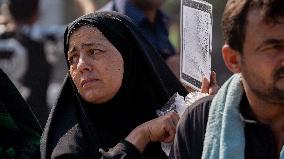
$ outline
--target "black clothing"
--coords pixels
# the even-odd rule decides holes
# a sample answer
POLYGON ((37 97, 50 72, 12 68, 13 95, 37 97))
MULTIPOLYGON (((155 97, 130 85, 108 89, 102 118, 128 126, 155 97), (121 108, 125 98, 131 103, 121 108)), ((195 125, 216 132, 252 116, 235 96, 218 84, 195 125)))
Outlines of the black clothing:
MULTIPOLYGON (((56 158, 101 158, 101 153, 99 153, 99 148, 106 150, 113 147, 123 139, 137 126, 147 121, 157 117, 155 111, 161 107, 174 93, 178 92, 182 95, 186 95, 187 92, 178 80, 172 73, 163 60, 153 48, 143 37, 132 22, 125 16, 112 12, 99 12, 86 15, 81 17, 69 24, 65 32, 65 38, 64 50, 67 62, 67 54, 70 36, 79 27, 88 25, 98 28, 103 34, 118 50, 121 54, 124 61, 124 71, 122 85, 119 91, 111 100, 99 105, 85 102, 77 92, 77 90, 69 74, 66 78, 56 106, 52 110, 42 138, 41 149, 41 156, 43 159, 56 158)), ((149 143, 145 149, 143 156, 145 158, 166 158, 165 153, 161 150, 160 143, 149 143)))
POLYGON ((0 158, 15 159, 19 158, 22 159, 38 159, 40 156, 39 145, 40 137, 42 130, 36 118, 29 107, 16 88, 4 72, 0 68, 0 131, 0 158))
MULTIPOLYGON (((172 149, 169 158, 178 159, 201 159, 206 128, 210 106, 213 96, 202 98, 202 99, 195 103, 189 108, 185 112, 179 122, 178 128, 172 149)), ((255 159, 253 158, 262 159, 274 159, 279 158, 275 151, 274 137, 270 128, 266 125, 261 124, 256 121, 255 120, 251 112, 249 104, 244 93, 240 106, 240 114, 245 124, 245 141, 246 139, 245 148, 245 158, 250 159, 255 159)))
POLYGON ((208 96, 199 100, 192 105, 186 109, 183 115, 179 121, 177 128, 178 128, 176 134, 174 142, 169 158, 173 158, 180 159, 178 158, 186 159, 184 158, 191 159, 200 159, 201 157, 203 147, 203 143, 205 135, 206 129, 206 124, 207 124, 210 105, 213 98, 213 96, 208 96))
POLYGON ((104 151, 100 149, 100 153, 101 152, 103 156, 102 159, 142 159, 142 156, 138 149, 133 145, 129 142, 125 140, 123 140, 114 147, 107 152, 104 151))

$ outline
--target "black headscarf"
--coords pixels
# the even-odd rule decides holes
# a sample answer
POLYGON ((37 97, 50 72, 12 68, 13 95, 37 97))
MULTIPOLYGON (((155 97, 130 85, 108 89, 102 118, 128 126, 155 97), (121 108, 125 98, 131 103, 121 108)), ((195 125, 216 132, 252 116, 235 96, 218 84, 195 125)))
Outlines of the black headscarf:
MULTIPOLYGON (((64 52, 67 60, 67 55, 69 44, 69 39, 72 33, 82 26, 97 27, 103 34, 118 50, 121 54, 124 61, 124 71, 122 85, 117 94, 108 102, 98 105, 87 103, 80 97, 69 73, 66 78, 57 103, 52 110, 42 138, 41 153, 43 159, 54 158, 68 154, 75 156, 101 158, 98 149, 102 148, 106 150, 116 145, 119 141, 123 139, 137 126, 156 117, 155 111, 161 107, 174 93, 178 92, 182 95, 188 94, 184 88, 167 66, 161 57, 143 37, 128 17, 114 12, 99 12, 86 15, 81 17, 69 24, 65 32, 64 52)), ((151 143, 146 148, 143 154, 145 158, 161 158, 165 157, 158 143, 151 143)))
POLYGON ((22 97, 14 85, 10 80, 6 74, 0 69, 0 131, 0 158, 17 158, 30 159, 35 158, 35 159, 40 157, 39 148, 40 137, 42 130, 39 124, 32 111, 28 105, 22 97))

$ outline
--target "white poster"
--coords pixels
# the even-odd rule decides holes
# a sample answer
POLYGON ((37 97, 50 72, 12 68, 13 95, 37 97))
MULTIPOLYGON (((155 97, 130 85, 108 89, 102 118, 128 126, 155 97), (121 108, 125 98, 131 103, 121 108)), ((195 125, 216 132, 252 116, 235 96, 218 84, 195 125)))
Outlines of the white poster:
POLYGON ((205 77, 210 81, 211 67, 211 63, 212 41, 212 22, 213 24, 212 15, 212 5, 206 2, 199 0, 182 0, 181 5, 182 14, 181 15, 181 68, 181 81, 187 85, 197 90, 200 90, 203 78, 205 77))

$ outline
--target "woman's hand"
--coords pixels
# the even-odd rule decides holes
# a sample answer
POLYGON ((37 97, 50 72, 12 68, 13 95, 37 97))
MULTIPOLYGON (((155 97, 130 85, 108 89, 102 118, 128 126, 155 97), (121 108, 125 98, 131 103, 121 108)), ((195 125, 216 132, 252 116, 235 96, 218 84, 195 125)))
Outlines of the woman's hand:
POLYGON ((179 118, 178 114, 174 112, 171 112, 167 114, 151 120, 140 125, 131 132, 126 138, 126 140, 133 144, 141 153, 143 152, 146 146, 149 142, 155 142, 157 141, 162 142, 166 142, 168 143, 173 141, 175 136, 177 123, 178 123, 179 118))
POLYGON ((142 126, 144 127, 144 131, 146 131, 146 135, 147 134, 150 141, 153 142, 157 141, 164 142, 168 143, 173 141, 175 136, 176 130, 176 126, 178 122, 179 118, 178 114, 175 112, 171 112, 161 117, 160 117, 147 122, 141 125, 142 126))

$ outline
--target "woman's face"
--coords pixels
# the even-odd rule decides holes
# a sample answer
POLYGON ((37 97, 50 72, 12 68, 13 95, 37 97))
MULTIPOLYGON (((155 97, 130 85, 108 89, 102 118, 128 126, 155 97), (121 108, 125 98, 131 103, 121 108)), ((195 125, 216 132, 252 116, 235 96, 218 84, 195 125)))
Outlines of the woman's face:
POLYGON ((70 72, 72 79, 76 86, 80 95, 81 95, 83 99, 90 103, 99 104, 106 102, 113 98, 119 90, 122 84, 123 75, 124 71, 124 62, 122 57, 120 53, 106 38, 97 28, 93 27, 86 26, 82 26, 75 31, 71 36, 69 40, 68 61, 70 65, 70 72))

